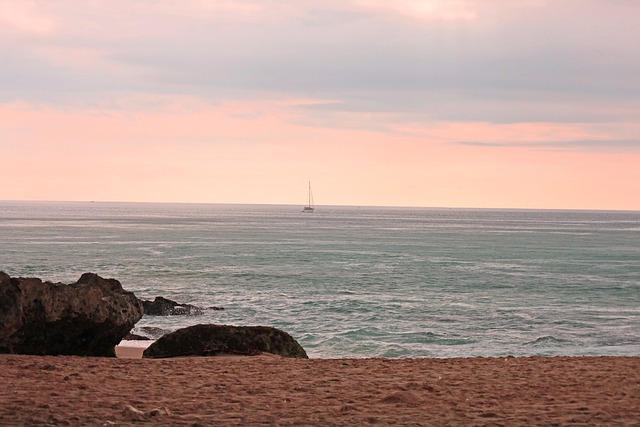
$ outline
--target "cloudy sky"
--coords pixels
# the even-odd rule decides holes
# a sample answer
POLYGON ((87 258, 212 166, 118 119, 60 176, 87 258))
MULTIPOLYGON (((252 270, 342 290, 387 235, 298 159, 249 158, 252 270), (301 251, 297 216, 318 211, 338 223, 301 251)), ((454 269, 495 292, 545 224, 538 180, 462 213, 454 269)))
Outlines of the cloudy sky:
POLYGON ((316 204, 535 208, 640 209, 640 2, 631 0, 141 0, 0 0, 0 200, 70 200, 304 204, 308 180, 312 181, 316 204))

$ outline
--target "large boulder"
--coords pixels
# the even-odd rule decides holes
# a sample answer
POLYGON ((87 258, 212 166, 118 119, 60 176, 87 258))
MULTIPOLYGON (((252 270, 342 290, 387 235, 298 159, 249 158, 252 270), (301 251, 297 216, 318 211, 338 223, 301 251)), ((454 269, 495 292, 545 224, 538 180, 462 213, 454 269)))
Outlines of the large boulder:
POLYGON ((201 324, 178 330, 163 336, 146 349, 142 357, 155 358, 160 358, 184 356, 252 355, 263 353, 270 353, 287 357, 302 358, 308 357, 305 351, 296 340, 287 333, 272 327, 258 326, 240 326, 201 324))
POLYGON ((6 273, 0 272, 0 353, 48 355, 115 356, 115 347, 143 315, 143 306, 132 292, 124 291, 120 283, 114 279, 104 279, 94 273, 84 273, 76 283, 68 284, 45 282, 37 278, 10 278, 6 273))

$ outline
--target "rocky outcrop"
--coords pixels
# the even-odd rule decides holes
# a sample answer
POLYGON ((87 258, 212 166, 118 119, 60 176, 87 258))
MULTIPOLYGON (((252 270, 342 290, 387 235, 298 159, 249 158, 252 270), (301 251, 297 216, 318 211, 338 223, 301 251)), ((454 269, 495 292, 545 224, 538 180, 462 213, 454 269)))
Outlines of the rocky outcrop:
POLYGON ((37 278, 12 278, 0 271, 0 353, 48 355, 115 356, 115 347, 143 315, 143 306, 132 292, 124 291, 120 283, 114 279, 104 279, 94 273, 84 273, 76 283, 68 284, 45 282, 37 278))
POLYGON ((151 340, 151 338, 146 336, 133 333, 130 332, 123 337, 123 340, 128 341, 147 341, 151 340))
POLYGON ((203 308, 188 304, 179 303, 175 301, 159 296, 152 301, 150 300, 141 300, 144 308, 144 314, 155 316, 165 316, 184 315, 191 316, 202 315, 205 310, 224 310, 224 308, 212 306, 212 307, 203 308))
POLYGON ((141 300, 144 308, 144 313, 147 315, 161 316, 184 315, 189 315, 191 316, 203 314, 203 309, 199 307, 188 304, 181 304, 163 297, 158 296, 153 301, 145 300, 141 300))
POLYGON ((143 357, 158 358, 185 356, 251 355, 255 355, 263 353, 270 353, 287 357, 302 358, 307 358, 307 354, 297 341, 287 333, 272 327, 258 326, 238 326, 201 324, 177 330, 163 336, 144 351, 143 357))

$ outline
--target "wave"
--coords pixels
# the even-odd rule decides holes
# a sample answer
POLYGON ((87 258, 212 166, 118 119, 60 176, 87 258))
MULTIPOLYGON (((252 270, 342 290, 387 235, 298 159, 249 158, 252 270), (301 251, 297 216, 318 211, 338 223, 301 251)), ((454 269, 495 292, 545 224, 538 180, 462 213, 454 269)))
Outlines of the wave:
POLYGON ((525 346, 538 345, 558 344, 569 343, 572 341, 568 340, 557 338, 553 336, 549 335, 550 336, 546 336, 540 337, 532 341, 531 341, 524 343, 525 346))

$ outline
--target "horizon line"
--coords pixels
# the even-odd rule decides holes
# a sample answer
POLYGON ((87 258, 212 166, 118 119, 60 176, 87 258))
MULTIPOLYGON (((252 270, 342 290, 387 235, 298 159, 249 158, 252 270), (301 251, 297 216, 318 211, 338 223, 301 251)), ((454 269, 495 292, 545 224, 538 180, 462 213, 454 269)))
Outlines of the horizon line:
MULTIPOLYGON (((593 208, 523 207, 485 207, 463 206, 434 206, 402 205, 360 205, 338 204, 316 204, 316 207, 323 207, 334 208, 385 208, 441 210, 492 210, 515 211, 573 211, 596 212, 619 212, 640 213, 640 209, 593 208)), ((139 201, 105 200, 72 200, 16 199, 0 199, 0 203, 7 202, 14 203, 18 202, 31 203, 81 203, 90 204, 94 203, 99 204, 140 204, 191 205, 215 205, 238 206, 294 206, 303 205, 300 203, 257 203, 235 202, 201 202, 169 201, 139 201)))

